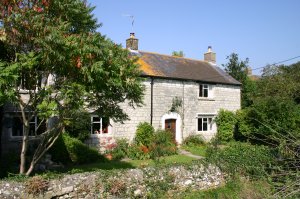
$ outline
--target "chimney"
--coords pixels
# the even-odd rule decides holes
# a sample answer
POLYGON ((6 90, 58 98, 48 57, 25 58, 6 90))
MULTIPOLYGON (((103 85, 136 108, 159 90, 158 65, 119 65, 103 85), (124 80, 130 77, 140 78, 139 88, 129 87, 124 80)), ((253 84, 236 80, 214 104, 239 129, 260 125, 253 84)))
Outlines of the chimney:
POLYGON ((214 63, 215 65, 216 61, 216 53, 212 52, 212 47, 210 46, 208 46, 208 50, 205 54, 204 52, 204 60, 208 62, 214 63))
POLYGON ((126 41, 126 48, 129 49, 134 50, 138 50, 138 40, 139 39, 135 38, 135 33, 130 33, 130 39, 129 37, 126 41))

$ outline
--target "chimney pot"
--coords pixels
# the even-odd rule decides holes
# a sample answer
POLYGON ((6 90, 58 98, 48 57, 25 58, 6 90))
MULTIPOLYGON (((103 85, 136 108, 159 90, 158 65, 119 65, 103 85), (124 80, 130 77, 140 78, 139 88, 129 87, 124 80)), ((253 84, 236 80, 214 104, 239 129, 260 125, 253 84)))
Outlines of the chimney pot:
POLYGON ((126 40, 126 48, 129 49, 134 50, 138 50, 138 40, 139 39, 135 38, 135 33, 130 33, 130 37, 126 40))
POLYGON ((208 46, 208 50, 205 54, 204 52, 204 60, 208 62, 214 63, 215 65, 216 61, 216 52, 215 54, 212 50, 212 47, 210 46, 208 46))

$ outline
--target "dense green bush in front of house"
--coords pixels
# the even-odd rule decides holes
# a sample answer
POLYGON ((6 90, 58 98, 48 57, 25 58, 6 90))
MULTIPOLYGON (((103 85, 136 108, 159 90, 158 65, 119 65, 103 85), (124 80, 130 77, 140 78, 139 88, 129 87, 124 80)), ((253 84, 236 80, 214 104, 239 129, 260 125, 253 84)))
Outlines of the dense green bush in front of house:
POLYGON ((173 136, 172 132, 164 130, 157 130, 154 135, 153 141, 152 142, 149 148, 151 153, 151 158, 154 159, 164 156, 172 155, 177 154, 177 148, 176 143, 173 136))
POLYGON ((66 146, 65 142, 63 138, 63 134, 61 134, 58 138, 54 144, 50 149, 48 152, 49 154, 50 152, 53 161, 58 163, 67 164, 73 163, 72 162, 70 158, 69 153, 66 146))
POLYGON ((145 122, 141 123, 139 123, 137 127, 135 139, 136 144, 141 145, 143 145, 149 147, 154 135, 154 129, 149 123, 145 122))
POLYGON ((231 176, 239 175, 252 177, 253 178, 257 178, 266 177, 270 169, 271 165, 274 165, 274 161, 275 159, 273 151, 269 147, 265 146, 253 145, 246 143, 234 142, 223 148, 211 147, 207 149, 206 155, 206 159, 210 162, 217 165, 221 170, 231 176))
POLYGON ((63 133, 61 137, 56 142, 52 148, 50 149, 50 153, 52 156, 53 161, 58 162, 60 162, 64 164, 75 163, 73 164, 89 163, 99 161, 105 161, 105 159, 96 149, 88 147, 88 146, 83 143, 78 139, 72 137, 66 133, 63 133))
POLYGON ((72 162, 76 164, 85 163, 89 163, 99 161, 105 161, 105 158, 101 155, 100 154, 97 149, 92 148, 83 143, 79 140, 75 138, 70 137, 68 134, 63 134, 63 139, 66 146, 66 148, 69 154, 69 156, 72 162))
POLYGON ((70 136, 78 139, 83 142, 89 137, 90 133, 91 117, 90 113, 85 110, 74 110, 76 111, 72 111, 70 117, 66 122, 65 130, 67 131, 70 136))
POLYGON ((205 143, 204 139, 202 135, 191 135, 187 137, 186 137, 183 142, 183 145, 205 145, 205 143))
POLYGON ((129 144, 128 140, 126 139, 117 139, 116 142, 116 147, 112 149, 113 150, 106 152, 111 154, 113 159, 115 160, 119 160, 126 157, 128 152, 129 144))
POLYGON ((227 142, 233 140, 234 136, 235 126, 237 121, 236 118, 235 113, 230 111, 224 110, 223 109, 219 111, 218 115, 215 120, 215 121, 217 125, 217 132, 216 139, 221 142, 227 142))

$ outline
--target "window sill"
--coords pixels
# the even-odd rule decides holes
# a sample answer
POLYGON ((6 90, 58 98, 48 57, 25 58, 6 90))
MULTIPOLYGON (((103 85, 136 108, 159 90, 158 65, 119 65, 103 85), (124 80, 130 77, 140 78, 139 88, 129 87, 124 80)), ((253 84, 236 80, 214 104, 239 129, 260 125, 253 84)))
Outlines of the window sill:
POLYGON ((103 137, 109 136, 113 135, 110 133, 101 133, 99 134, 91 134, 90 137, 103 137))
POLYGON ((215 99, 213 98, 202 97, 198 97, 198 100, 203 101, 215 101, 215 99))

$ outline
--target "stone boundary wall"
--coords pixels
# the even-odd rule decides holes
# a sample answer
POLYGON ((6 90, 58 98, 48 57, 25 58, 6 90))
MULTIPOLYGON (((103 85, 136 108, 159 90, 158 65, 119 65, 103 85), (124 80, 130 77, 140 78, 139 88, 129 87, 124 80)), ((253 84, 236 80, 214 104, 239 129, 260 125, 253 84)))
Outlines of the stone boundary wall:
POLYGON ((25 182, 18 182, 0 181, 0 198, 6 199, 15 198, 43 198, 47 199, 54 198, 58 198, 62 199, 69 198, 146 198, 151 194, 156 194, 156 190, 154 186, 161 185, 167 186, 166 194, 172 197, 178 195, 183 191, 187 189, 202 190, 216 187, 221 185, 225 182, 222 174, 218 168, 211 165, 205 166, 201 164, 194 164, 187 166, 179 165, 175 166, 151 167, 140 169, 118 170, 84 173, 78 174, 66 175, 62 178, 48 181, 48 186, 45 192, 37 196, 30 195, 26 193, 25 182))

